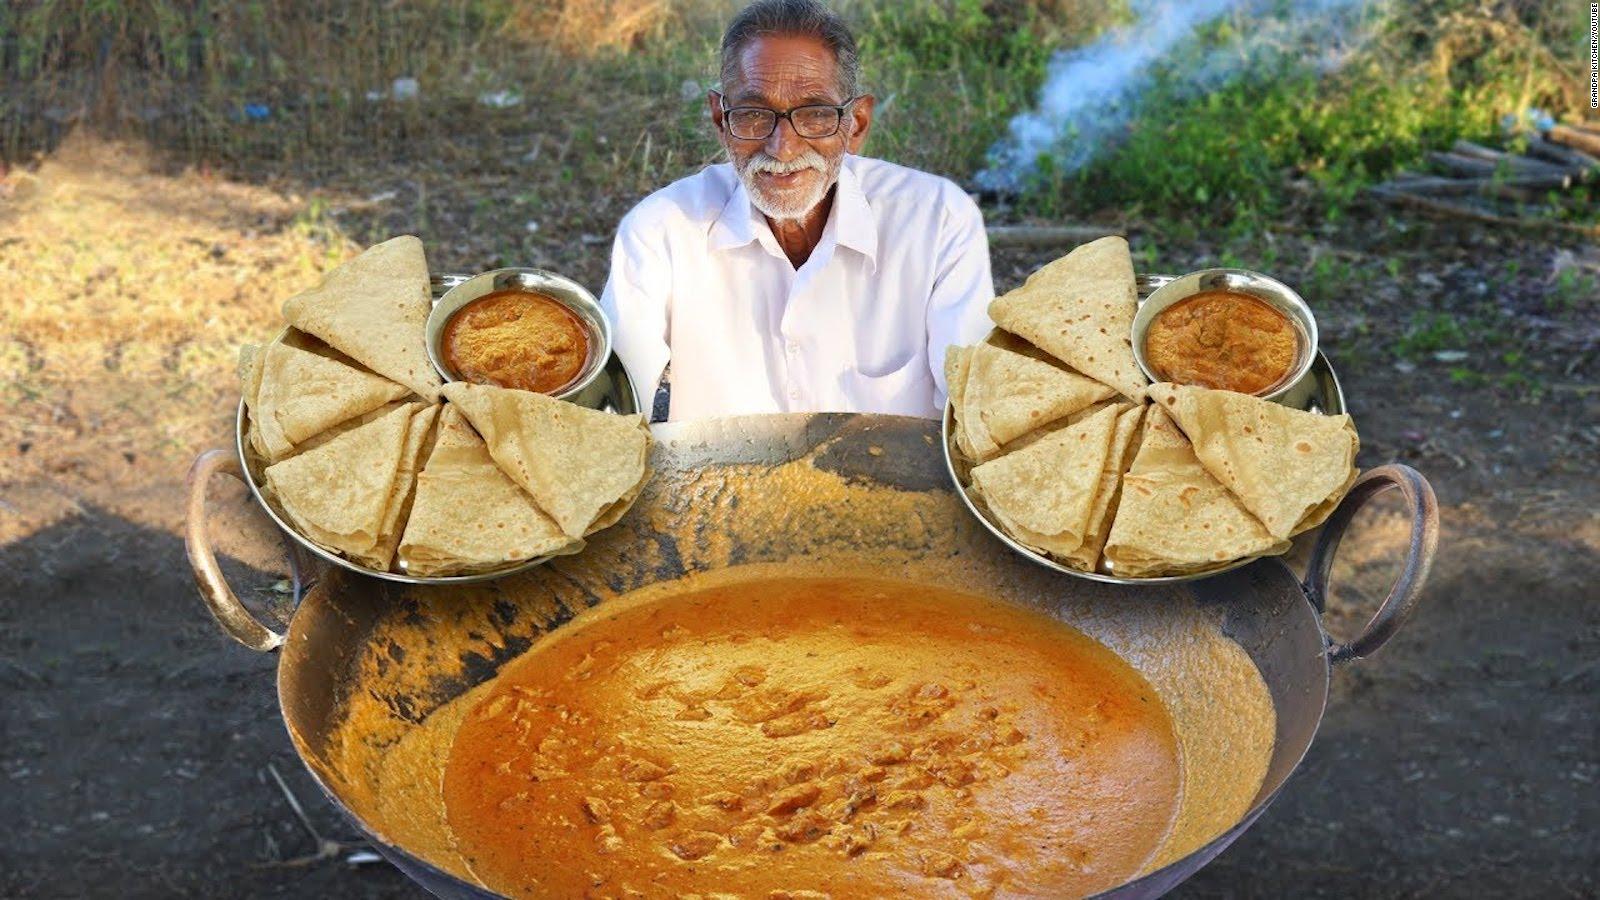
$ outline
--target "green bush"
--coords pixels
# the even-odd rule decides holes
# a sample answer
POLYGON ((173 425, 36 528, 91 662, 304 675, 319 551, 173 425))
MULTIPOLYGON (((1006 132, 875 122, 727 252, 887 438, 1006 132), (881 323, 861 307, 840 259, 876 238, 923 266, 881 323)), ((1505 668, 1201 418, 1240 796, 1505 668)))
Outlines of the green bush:
POLYGON ((1558 109, 1571 100, 1571 81, 1548 68, 1556 59, 1548 33, 1556 12, 1540 6, 1521 10, 1527 22, 1462 11, 1464 3, 1418 1, 1390 4, 1386 18, 1361 24, 1371 35, 1345 67, 1324 75, 1300 58, 1315 56, 1313 45, 1300 55, 1287 48, 1262 61, 1246 61, 1234 79, 1200 90, 1186 80, 1193 64, 1208 49, 1234 39, 1242 26, 1226 20, 1203 30, 1186 54, 1155 73, 1122 140, 1079 171, 1063 174, 1046 158, 1019 204, 1026 211, 1055 215, 1110 206, 1159 214, 1205 207, 1209 215, 1227 218, 1279 212, 1288 201, 1311 193, 1321 200, 1327 216, 1337 217, 1362 188, 1421 163, 1426 152, 1462 139, 1498 142, 1501 118, 1536 105, 1558 109), (1314 191, 1293 190, 1294 181, 1302 181, 1314 191))

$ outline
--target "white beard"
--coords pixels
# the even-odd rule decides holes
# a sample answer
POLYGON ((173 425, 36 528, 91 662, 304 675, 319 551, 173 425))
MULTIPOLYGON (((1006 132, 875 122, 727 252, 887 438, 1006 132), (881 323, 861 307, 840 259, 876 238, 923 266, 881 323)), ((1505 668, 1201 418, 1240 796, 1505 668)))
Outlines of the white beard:
POLYGON ((842 158, 828 159, 813 149, 807 148, 801 155, 788 162, 782 162, 761 151, 746 159, 742 166, 734 162, 739 176, 755 206, 767 217, 780 221, 801 220, 819 205, 837 180, 842 158), (758 175, 765 172, 783 174, 807 169, 815 170, 823 176, 812 180, 810 186, 777 193, 766 193, 759 184, 758 175))

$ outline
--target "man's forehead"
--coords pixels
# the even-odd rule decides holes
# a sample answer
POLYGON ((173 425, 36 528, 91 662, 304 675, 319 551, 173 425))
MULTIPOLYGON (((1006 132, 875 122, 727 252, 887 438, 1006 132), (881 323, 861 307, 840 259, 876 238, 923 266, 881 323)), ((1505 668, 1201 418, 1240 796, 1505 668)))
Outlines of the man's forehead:
POLYGON ((730 102, 838 103, 848 99, 840 95, 835 55, 818 39, 806 36, 765 35, 749 41, 739 52, 737 72, 732 84, 725 85, 730 102))

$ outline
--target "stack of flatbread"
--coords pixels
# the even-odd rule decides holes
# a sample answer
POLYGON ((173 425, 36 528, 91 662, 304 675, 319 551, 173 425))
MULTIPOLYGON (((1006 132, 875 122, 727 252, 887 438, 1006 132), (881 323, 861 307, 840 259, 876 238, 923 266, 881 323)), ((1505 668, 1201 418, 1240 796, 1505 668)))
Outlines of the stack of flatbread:
POLYGON ((1168 384, 1150 385, 1132 356, 1131 324, 1138 300, 1131 259, 1125 240, 1111 236, 1080 247, 1036 272, 1022 287, 993 301, 988 312, 1000 329, 973 347, 949 347, 944 367, 955 419, 952 440, 966 467, 966 488, 1002 529, 1020 543, 1076 569, 1136 578, 1197 573, 1241 559, 1285 552, 1292 536, 1322 524, 1354 481, 1358 438, 1348 415, 1322 416, 1239 393, 1168 384))
POLYGON ((409 235, 377 245, 327 275, 320 286, 285 302, 286 334, 266 345, 241 348, 239 374, 248 414, 247 439, 263 495, 302 536, 371 570, 434 576, 480 573, 528 559, 578 551, 588 535, 617 521, 637 497, 647 476, 648 431, 640 417, 611 415, 529 392, 461 384, 443 385, 427 360, 422 335, 431 304, 423 244, 409 235))

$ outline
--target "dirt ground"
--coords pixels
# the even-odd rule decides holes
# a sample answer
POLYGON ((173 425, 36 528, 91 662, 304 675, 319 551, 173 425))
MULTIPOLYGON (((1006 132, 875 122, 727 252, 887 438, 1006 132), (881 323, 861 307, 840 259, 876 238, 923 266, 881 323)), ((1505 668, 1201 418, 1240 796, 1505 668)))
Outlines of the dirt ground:
MULTIPOLYGON (((497 235, 523 227, 519 210, 496 212, 474 202, 506 173, 475 182, 416 163, 302 183, 281 172, 243 178, 174 169, 140 149, 83 138, 70 140, 39 168, 13 171, 0 180, 0 265, 10 292, 0 316, 0 746, 0 897, 415 897, 422 893, 384 863, 362 863, 355 831, 319 795, 293 754, 275 708, 272 658, 232 644, 210 621, 193 590, 181 543, 183 473, 195 453, 229 441, 236 344, 272 335, 278 302, 352 249, 343 236, 420 232, 438 270, 479 269, 505 261, 497 235), (352 842, 323 858, 272 775, 279 772, 323 838, 352 842)), ((1590 897, 1600 895, 1600 593, 1599 401, 1593 389, 1597 298, 1583 295, 1551 310, 1547 287, 1563 267, 1600 273, 1600 249, 1574 241, 1374 216, 1372 222, 1333 228, 1286 222, 1274 251, 1288 281, 1308 280, 1319 256, 1344 260, 1359 287, 1311 295, 1363 438, 1362 466, 1401 460, 1426 472, 1440 496, 1445 533, 1420 612, 1379 655, 1339 669, 1319 740, 1278 801, 1234 847, 1174 894, 1185 897, 1590 897), (1463 382, 1443 357, 1390 352, 1410 314, 1492 291, 1540 384, 1536 392, 1463 382)), ((1402 525, 1392 504, 1361 520, 1342 551, 1330 628, 1351 634, 1392 571, 1402 525)), ((605 273, 605 229, 636 198, 610 197, 579 213, 551 216, 524 252, 598 287, 605 273)), ((234 490, 214 531, 250 596, 281 600, 267 534, 234 490)), ((1203 238, 1173 239, 1156 223, 1127 223, 1149 267, 1181 271, 1216 262, 1219 247, 1203 238)), ((996 252, 996 278, 1002 290, 1055 253, 996 252)))

